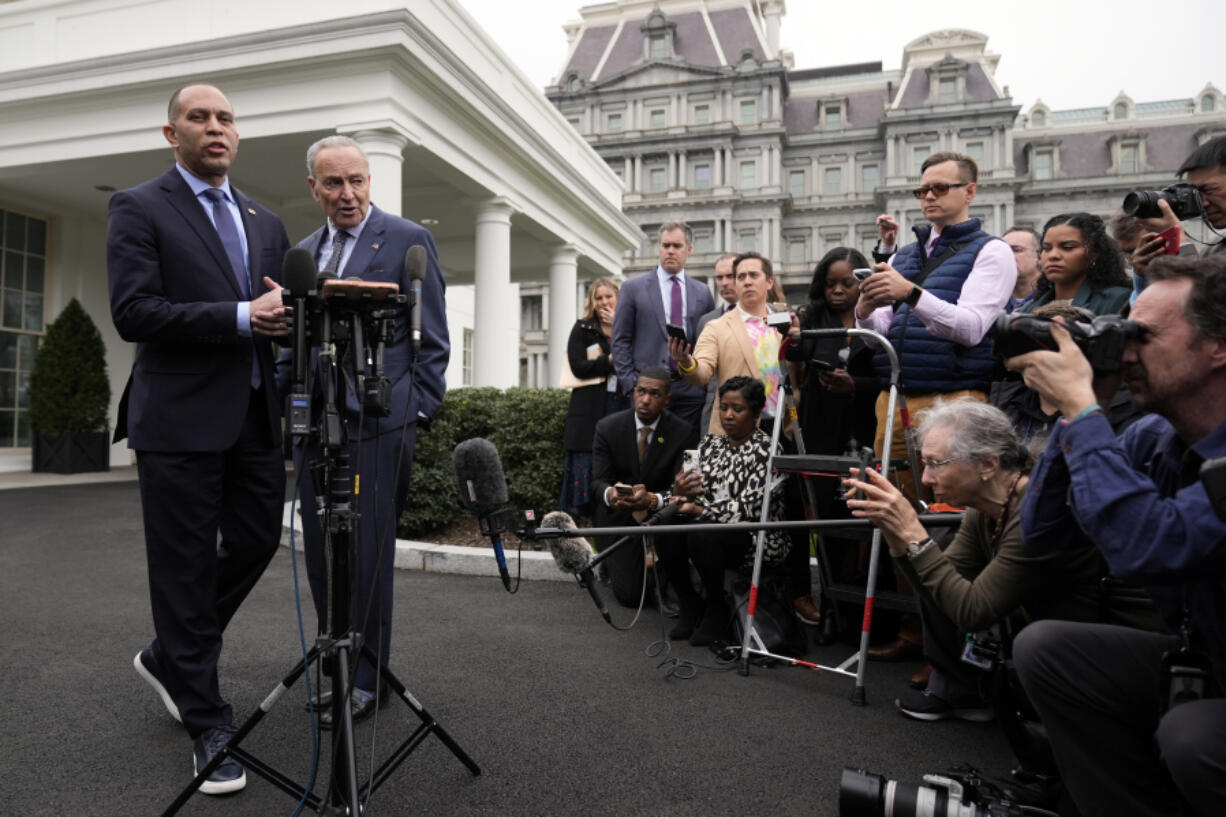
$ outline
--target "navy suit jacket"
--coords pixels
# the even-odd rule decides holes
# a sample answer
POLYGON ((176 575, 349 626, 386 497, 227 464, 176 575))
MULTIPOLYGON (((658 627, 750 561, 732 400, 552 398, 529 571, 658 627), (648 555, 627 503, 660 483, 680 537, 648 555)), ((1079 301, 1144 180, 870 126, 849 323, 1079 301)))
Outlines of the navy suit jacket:
MULTIPOLYGON (((406 253, 412 245, 424 246, 427 256, 427 270, 422 285, 421 323, 422 337, 415 383, 410 384, 412 354, 408 304, 401 306, 395 318, 393 340, 385 346, 384 372, 391 382, 392 414, 386 418, 364 417, 363 438, 400 431, 406 417, 412 425, 420 415, 432 419, 440 409, 445 391, 445 375, 450 353, 445 301, 445 286, 433 237, 427 229, 411 221, 384 212, 371 203, 369 217, 341 273, 341 278, 356 277, 367 281, 396 283, 406 295, 410 289, 405 264, 406 253)), ((328 232, 325 224, 297 245, 310 251, 316 259, 328 232)), ((356 396, 350 390, 347 394, 347 413, 352 424, 356 422, 360 411, 356 396)))
MULTIPOLYGON (((628 395, 632 394, 640 371, 649 366, 668 366, 669 358, 667 344, 666 315, 656 270, 623 283, 618 295, 612 339, 613 356, 620 389, 628 395)), ((694 279, 686 272, 686 334, 691 345, 696 341, 698 319, 714 308, 713 298, 707 286, 694 279)), ((672 397, 699 400, 705 395, 705 389, 679 381, 672 384, 672 397)))
MULTIPOLYGON (((137 343, 135 362, 117 414, 115 441, 128 437, 131 449, 170 452, 214 452, 227 450, 238 440, 248 409, 253 355, 258 359, 273 439, 279 439, 279 410, 274 383, 273 346, 265 336, 241 336, 237 329, 237 303, 244 299, 218 234, 190 187, 174 167, 163 175, 114 195, 109 202, 107 265, 112 317, 121 338, 137 343)), ((247 240, 252 294, 265 292, 264 276, 280 282, 282 259, 290 243, 280 218, 231 187, 240 210, 247 240)))

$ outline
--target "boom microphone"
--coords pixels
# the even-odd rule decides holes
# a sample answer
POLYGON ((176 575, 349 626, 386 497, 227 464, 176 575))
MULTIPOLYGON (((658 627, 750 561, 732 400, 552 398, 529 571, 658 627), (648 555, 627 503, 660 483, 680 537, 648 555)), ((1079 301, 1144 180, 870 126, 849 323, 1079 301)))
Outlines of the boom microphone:
MULTIPOLYGON (((490 518, 507 503, 507 487, 497 448, 485 438, 474 438, 457 444, 453 454, 453 462, 456 474, 459 498, 462 505, 485 523, 490 523, 490 518)), ((494 524, 489 524, 489 532, 504 587, 510 592, 511 582, 502 546, 499 527, 494 524)))
POLYGON ((422 333, 421 328, 421 313, 422 283, 425 277, 427 265, 427 254, 425 248, 420 245, 413 245, 408 249, 405 259, 405 269, 410 285, 410 333, 413 353, 415 359, 420 350, 422 333))
MULTIPOLYGON (((575 537, 566 537, 550 540, 550 550, 560 570, 574 574, 581 584, 585 586, 605 621, 611 625, 611 616, 596 587, 596 581, 591 567, 592 559, 591 548, 585 540, 575 537)), ((542 527, 555 527, 561 529, 576 529, 576 524, 570 515, 561 511, 552 511, 544 516, 541 521, 542 527)))

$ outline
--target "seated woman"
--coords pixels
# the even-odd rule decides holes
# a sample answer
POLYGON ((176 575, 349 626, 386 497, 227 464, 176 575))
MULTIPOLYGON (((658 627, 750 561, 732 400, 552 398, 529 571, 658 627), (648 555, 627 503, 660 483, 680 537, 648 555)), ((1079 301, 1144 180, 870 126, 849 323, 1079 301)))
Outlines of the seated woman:
POLYGON ((987 721, 994 716, 980 689, 988 675, 963 662, 964 634, 988 629, 1017 611, 1027 620, 1054 618, 1077 621, 1102 621, 1157 630, 1162 625, 1147 594, 1133 588, 1114 590, 1104 599, 1105 563, 1091 545, 1077 550, 1031 554, 1023 545, 1017 511, 1027 490, 1030 456, 1019 441, 1003 411, 977 401, 959 400, 938 404, 924 414, 919 428, 924 481, 941 500, 969 508, 953 541, 943 553, 932 541, 909 501, 875 470, 847 480, 847 504, 855 517, 872 519, 880 529, 897 564, 923 588, 921 609, 925 630, 925 654, 934 668, 926 689, 899 697, 895 705, 906 715, 923 721, 954 717, 987 721))
MULTIPOLYGON (((678 472, 673 485, 673 502, 681 502, 680 514, 701 522, 758 522, 767 481, 770 437, 757 426, 767 398, 761 380, 740 375, 725 381, 718 391, 717 413, 723 434, 705 436, 699 446, 699 470, 678 472)), ((744 531, 713 535, 695 535, 684 537, 657 537, 656 545, 662 567, 677 592, 681 610, 669 638, 688 639, 691 644, 702 647, 728 635, 731 611, 725 599, 724 571, 751 565, 755 554, 756 534, 744 531), (692 586, 688 562, 692 562, 701 579, 706 601, 692 586)), ((767 563, 782 564, 788 553, 791 539, 782 531, 767 532, 764 555, 767 563)), ((769 519, 784 519, 782 483, 778 483, 770 499, 769 519)))
POLYGON ((1016 310, 1024 314, 1055 300, 1070 300, 1073 306, 1087 309, 1095 315, 1118 314, 1128 303, 1132 293, 1131 284, 1124 270, 1123 257, 1118 245, 1108 236, 1102 219, 1089 213, 1077 212, 1053 217, 1044 227, 1040 251, 1041 272, 1033 298, 1016 310))

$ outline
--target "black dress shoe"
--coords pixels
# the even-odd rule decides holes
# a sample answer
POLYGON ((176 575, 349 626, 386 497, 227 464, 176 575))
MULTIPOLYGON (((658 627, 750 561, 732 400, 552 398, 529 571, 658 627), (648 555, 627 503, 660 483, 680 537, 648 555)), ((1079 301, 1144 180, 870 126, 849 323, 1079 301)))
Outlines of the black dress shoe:
MULTIPOLYGON (((378 697, 371 693, 356 688, 350 691, 350 706, 353 724, 357 724, 369 718, 375 713, 376 709, 385 707, 391 698, 386 688, 378 697)), ((325 695, 328 699, 327 708, 319 711, 319 723, 321 729, 330 730, 333 726, 331 704, 331 692, 320 695, 321 702, 325 695)))

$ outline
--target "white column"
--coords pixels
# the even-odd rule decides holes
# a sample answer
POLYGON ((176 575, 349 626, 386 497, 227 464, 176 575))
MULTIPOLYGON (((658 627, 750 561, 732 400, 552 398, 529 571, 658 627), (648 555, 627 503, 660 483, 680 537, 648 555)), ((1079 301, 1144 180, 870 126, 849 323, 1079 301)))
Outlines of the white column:
POLYGON ((667 180, 666 189, 671 190, 679 187, 676 183, 677 159, 677 153, 671 150, 668 154, 667 180))
POLYGON ((627 192, 633 192, 634 190, 632 173, 633 169, 632 158, 627 156, 623 158, 623 182, 627 192))
POLYGON ((382 211, 398 216, 402 215, 402 185, 403 151, 410 141, 403 135, 394 131, 374 130, 363 130, 351 134, 352 138, 359 143, 367 156, 371 175, 371 201, 382 211))
POLYGON ((642 167, 642 155, 634 155, 634 184, 633 188, 634 192, 642 192, 643 188, 642 167))
POLYGON ((474 386, 492 386, 504 388, 518 385, 519 357, 519 316, 518 287, 510 281, 511 246, 510 241, 511 216, 515 208, 505 199, 498 197, 485 202, 478 210, 475 227, 475 279, 474 386))
POLYGON ((576 299, 565 294, 575 292, 577 284, 577 266, 578 250, 572 245, 566 244, 554 249, 550 264, 549 293, 548 372, 544 387, 555 387, 559 381, 562 362, 565 357, 569 335, 577 316, 576 299))
POLYGON ((683 150, 678 152, 678 166, 677 183, 676 187, 680 189, 684 189, 688 187, 687 172, 687 152, 683 150))

